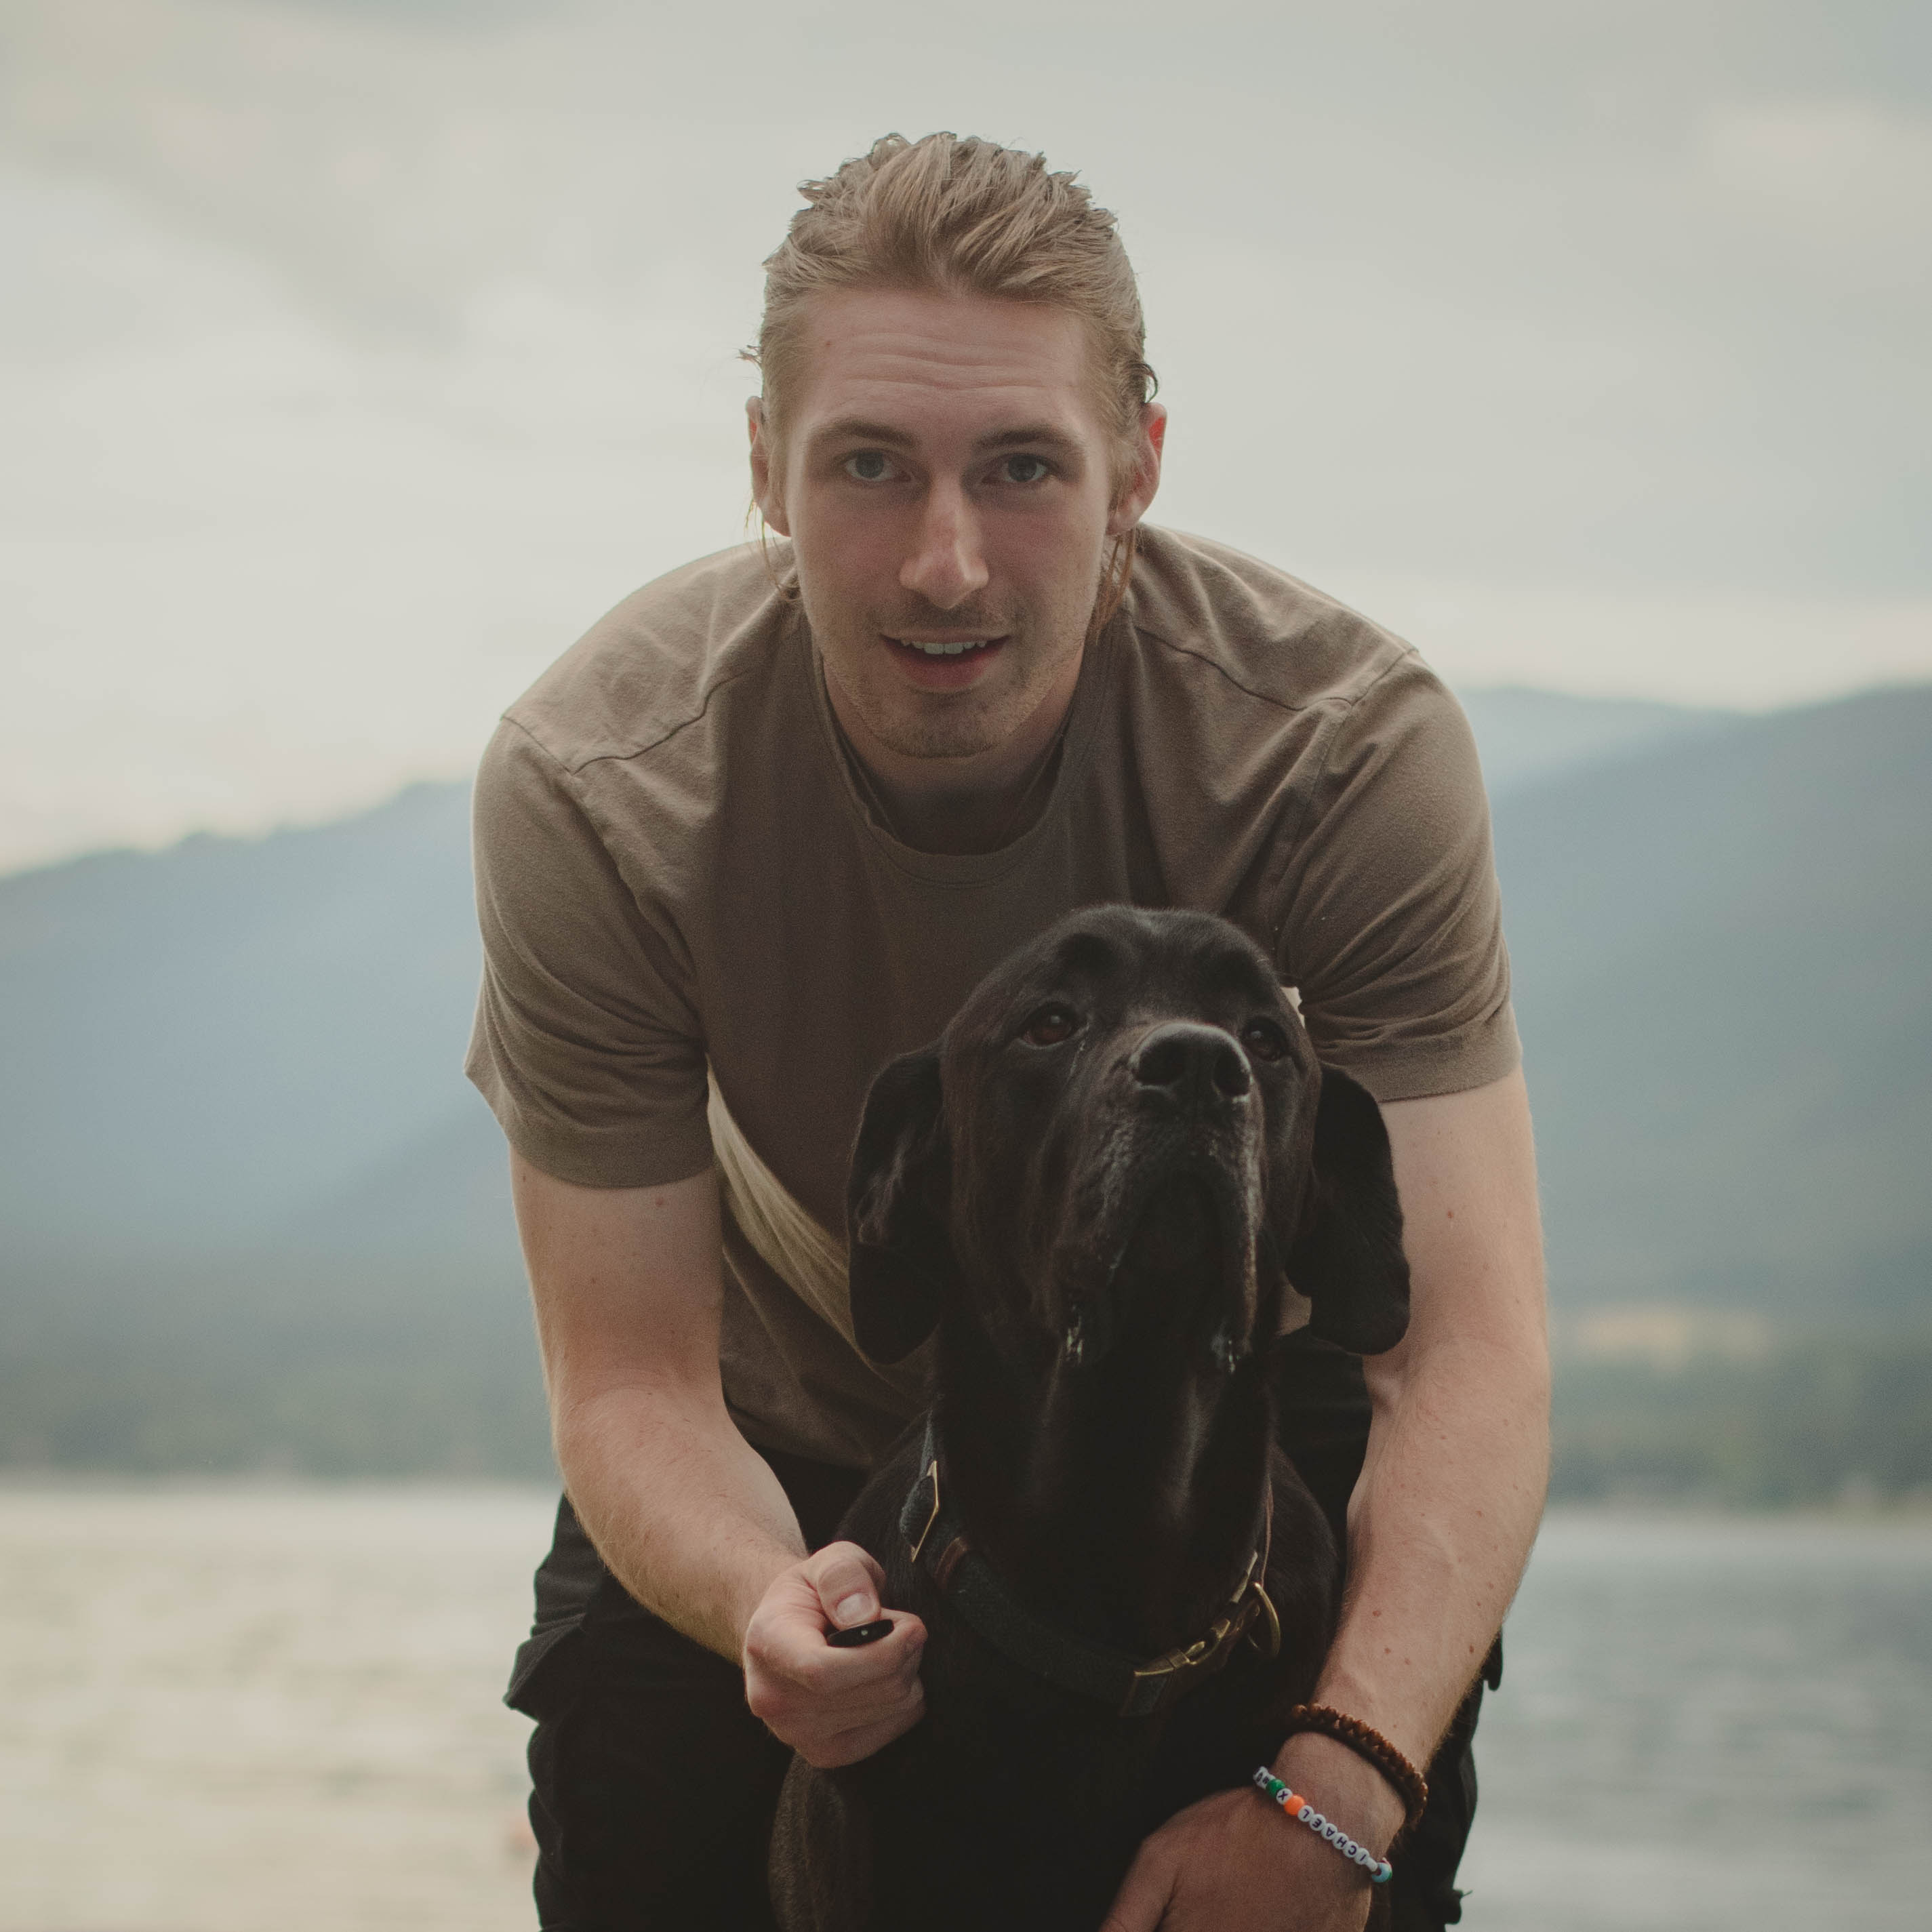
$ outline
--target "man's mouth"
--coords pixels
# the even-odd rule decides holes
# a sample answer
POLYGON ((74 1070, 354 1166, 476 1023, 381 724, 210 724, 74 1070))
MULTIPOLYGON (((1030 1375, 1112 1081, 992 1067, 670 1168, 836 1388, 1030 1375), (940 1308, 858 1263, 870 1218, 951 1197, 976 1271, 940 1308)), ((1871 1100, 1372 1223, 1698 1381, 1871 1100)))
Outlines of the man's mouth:
POLYGON ((961 692, 975 687, 998 662, 1007 638, 1005 634, 950 635, 942 633, 905 636, 881 633, 903 679, 916 689, 939 694, 961 692))
POLYGON ((941 640, 896 636, 890 640, 898 646, 929 658, 954 657, 984 650, 1004 640, 997 637, 941 640))

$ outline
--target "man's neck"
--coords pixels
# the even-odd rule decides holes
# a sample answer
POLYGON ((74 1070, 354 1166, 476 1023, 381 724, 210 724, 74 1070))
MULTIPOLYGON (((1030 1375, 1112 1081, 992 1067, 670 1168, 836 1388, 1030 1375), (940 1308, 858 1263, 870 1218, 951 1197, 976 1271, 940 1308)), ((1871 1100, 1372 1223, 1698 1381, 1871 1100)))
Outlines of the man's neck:
POLYGON ((832 677, 825 679, 827 695, 836 718, 896 837, 916 850, 939 854, 975 854, 992 851, 1010 842, 1035 820, 1052 792, 1047 776, 1077 684, 1084 653, 1076 656, 1034 711, 1010 737, 986 751, 962 758, 922 758, 896 751, 872 734, 832 677))

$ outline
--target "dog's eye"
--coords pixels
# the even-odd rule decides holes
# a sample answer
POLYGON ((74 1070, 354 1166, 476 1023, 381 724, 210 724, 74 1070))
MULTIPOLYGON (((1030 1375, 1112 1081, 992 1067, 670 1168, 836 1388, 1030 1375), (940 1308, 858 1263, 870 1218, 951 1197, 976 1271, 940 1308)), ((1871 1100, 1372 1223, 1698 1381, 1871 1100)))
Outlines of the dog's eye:
POLYGON ((1040 1047, 1054 1046, 1069 1039, 1078 1027, 1078 1016, 1070 1009, 1062 1005, 1048 1005, 1034 1014, 1022 1036, 1029 1043, 1040 1047))
POLYGON ((1270 1063, 1283 1057, 1288 1051, 1288 1041, 1280 1027, 1269 1020, 1252 1020, 1243 1030, 1240 1036, 1241 1044, 1252 1058, 1270 1063))

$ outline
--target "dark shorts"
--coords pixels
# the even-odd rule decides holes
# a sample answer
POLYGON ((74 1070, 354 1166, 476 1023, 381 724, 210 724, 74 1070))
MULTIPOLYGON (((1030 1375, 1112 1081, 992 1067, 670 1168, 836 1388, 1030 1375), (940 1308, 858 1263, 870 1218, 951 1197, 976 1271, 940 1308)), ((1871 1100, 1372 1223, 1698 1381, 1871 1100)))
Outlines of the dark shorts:
MULTIPOLYGON (((540 1852, 534 1889, 542 1932, 763 1931, 772 1925, 764 1886, 765 1838, 790 1754, 746 1708, 741 1672, 644 1610, 602 1569, 566 1502, 560 1507, 556 1543, 538 1578, 538 1627, 520 1654, 508 1701, 537 1722, 530 1743, 531 1820, 540 1852)), ((1369 1413, 1358 1363, 1318 1345, 1285 1350, 1281 1390, 1282 1442, 1341 1534, 1348 1497, 1360 1467, 1369 1413)), ((1461 1918, 1454 1877, 1476 1802, 1471 1744, 1482 1689, 1479 1684, 1429 1772, 1430 1808, 1404 1849, 1392 1890, 1396 1932, 1430 1932, 1461 1918)), ((766 1451, 812 1548, 827 1540, 864 1480, 863 1474, 766 1451)), ((1493 1683, 1501 1668, 1498 1652, 1486 1675, 1493 1683)))

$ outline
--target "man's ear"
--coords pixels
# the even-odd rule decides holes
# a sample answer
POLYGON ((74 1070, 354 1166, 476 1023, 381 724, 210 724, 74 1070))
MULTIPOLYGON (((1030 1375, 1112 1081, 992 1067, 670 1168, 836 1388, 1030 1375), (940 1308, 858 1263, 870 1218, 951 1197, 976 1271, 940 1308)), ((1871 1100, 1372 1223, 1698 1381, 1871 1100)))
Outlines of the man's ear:
POLYGON ((1118 538, 1136 528, 1153 502, 1160 484, 1168 412, 1165 405, 1150 402, 1142 404, 1138 431, 1132 440, 1132 463, 1120 481, 1109 514, 1106 534, 1118 538))
POLYGON ((848 1192, 850 1296, 856 1340, 864 1354, 881 1364, 899 1362, 932 1332, 956 1271, 947 1230, 950 1163, 943 1114, 937 1046, 900 1056, 880 1070, 868 1092, 854 1146, 848 1192))
POLYGON ((778 453, 774 447, 768 416, 761 395, 747 398, 746 408, 754 508, 766 526, 782 537, 790 536, 782 499, 782 477, 775 471, 774 465, 778 453))
POLYGON ((1387 1133, 1378 1103, 1360 1085, 1336 1069, 1323 1066, 1311 1166, 1299 1226, 1286 1250, 1286 1267, 1289 1281, 1313 1304, 1310 1331, 1356 1354, 1377 1354, 1395 1346, 1406 1332, 1409 1305, 1409 1273, 1402 1244, 1402 1218, 1387 1133))

